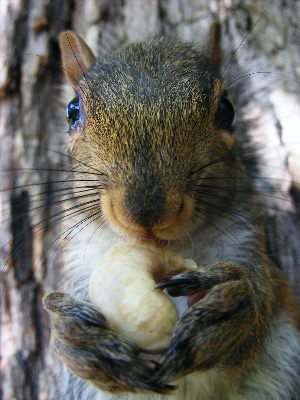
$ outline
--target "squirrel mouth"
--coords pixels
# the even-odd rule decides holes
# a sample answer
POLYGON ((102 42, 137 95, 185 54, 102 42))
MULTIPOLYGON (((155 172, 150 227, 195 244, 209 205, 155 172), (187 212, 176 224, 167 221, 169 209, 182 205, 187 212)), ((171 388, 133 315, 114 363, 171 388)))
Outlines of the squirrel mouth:
POLYGON ((148 232, 140 236, 141 241, 146 242, 154 242, 157 247, 163 248, 168 246, 169 244, 170 246, 170 240, 161 239, 150 232, 148 232))

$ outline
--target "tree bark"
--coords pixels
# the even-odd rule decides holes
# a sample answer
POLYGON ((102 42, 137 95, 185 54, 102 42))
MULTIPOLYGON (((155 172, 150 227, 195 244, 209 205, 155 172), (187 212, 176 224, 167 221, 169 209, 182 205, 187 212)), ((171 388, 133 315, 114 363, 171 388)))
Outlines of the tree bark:
POLYGON ((56 288, 66 274, 62 256, 63 246, 54 241, 61 235, 61 221, 49 224, 43 222, 54 213, 59 213, 60 205, 53 202, 54 191, 52 182, 57 178, 57 171, 65 168, 64 157, 56 152, 65 152, 66 126, 64 119, 64 101, 60 100, 62 77, 57 39, 59 32, 72 28, 84 38, 96 54, 107 54, 132 42, 163 35, 201 44, 216 16, 222 21, 226 52, 225 63, 229 72, 233 61, 249 72, 252 81, 256 91, 249 111, 259 122, 259 126, 251 132, 252 141, 256 144, 260 179, 258 183, 275 190, 273 197, 262 190, 269 254, 288 277, 299 296, 300 258, 300 176, 300 148, 299 144, 300 108, 299 90, 300 86, 300 31, 298 25, 300 17, 300 3, 293 0, 256 1, 194 0, 63 0, 0 0, 0 152, 1 195, 0 212, 1 217, 0 236, 1 276, 1 377, 0 400, 17 399, 59 399, 56 363, 49 351, 49 335, 48 318, 42 307, 42 299, 45 293, 56 288))

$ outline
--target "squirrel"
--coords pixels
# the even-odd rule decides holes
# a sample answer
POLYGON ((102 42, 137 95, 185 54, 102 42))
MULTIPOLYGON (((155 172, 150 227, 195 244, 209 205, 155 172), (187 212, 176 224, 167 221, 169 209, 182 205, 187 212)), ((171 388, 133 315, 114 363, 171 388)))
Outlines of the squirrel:
POLYGON ((68 293, 53 293, 44 302, 50 313, 54 351, 67 367, 62 384, 65 389, 64 399, 103 399, 242 400, 295 400, 300 398, 300 316, 297 302, 286 279, 267 255, 261 206, 252 181, 240 155, 235 134, 235 111, 220 71, 222 63, 220 25, 215 23, 208 46, 202 52, 193 45, 164 38, 133 44, 104 58, 96 58, 82 38, 72 31, 61 32, 59 39, 64 73, 77 95, 66 108, 70 131, 68 144, 76 179, 82 187, 93 187, 77 204, 89 222, 88 233, 78 233, 76 244, 70 251, 71 264, 75 265, 68 293), (104 317, 87 300, 87 282, 96 262, 114 242, 149 240, 158 247, 168 247, 183 256, 197 260, 200 269, 178 275, 159 284, 160 289, 164 289, 179 303, 188 297, 188 303, 173 333, 170 345, 156 363, 142 358, 138 347, 110 328, 104 317), (83 236, 90 238, 84 266, 76 263, 82 251, 83 236))

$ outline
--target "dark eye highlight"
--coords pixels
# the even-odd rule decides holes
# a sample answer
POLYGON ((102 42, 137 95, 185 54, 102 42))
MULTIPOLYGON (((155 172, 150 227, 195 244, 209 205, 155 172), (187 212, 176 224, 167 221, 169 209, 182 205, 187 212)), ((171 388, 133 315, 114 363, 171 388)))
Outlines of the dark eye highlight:
POLYGON ((76 126, 80 120, 80 104, 79 97, 77 96, 75 97, 74 97, 68 105, 66 110, 66 114, 67 120, 70 126, 70 129, 73 130, 76 126))
POLYGON ((217 111, 215 115, 215 124, 218 129, 222 129, 226 130, 230 132, 233 132, 234 128, 235 116, 235 111, 234 107, 230 101, 227 97, 223 96, 219 104, 217 111))

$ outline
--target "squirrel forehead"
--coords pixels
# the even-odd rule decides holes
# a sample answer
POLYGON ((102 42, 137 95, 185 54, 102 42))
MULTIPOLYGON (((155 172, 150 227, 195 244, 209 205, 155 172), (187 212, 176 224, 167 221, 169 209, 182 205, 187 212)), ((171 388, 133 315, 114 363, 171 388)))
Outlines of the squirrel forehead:
POLYGON ((203 150, 208 147, 214 135, 210 134, 210 130, 215 100, 222 92, 222 85, 218 75, 207 58, 190 45, 159 40, 146 43, 136 44, 103 60, 98 60, 85 74, 80 83, 86 117, 84 127, 84 135, 94 148, 100 149, 102 162, 107 161, 108 166, 121 156, 124 170, 124 162, 139 164, 139 158, 148 156, 152 163, 158 158, 164 157, 164 165, 174 165, 178 161, 182 168, 182 160, 177 160, 174 154, 185 155, 186 160, 193 163, 195 147, 200 146, 203 150), (205 135, 205 140, 198 139, 205 135))
POLYGON ((116 53, 105 59, 97 61, 85 75, 81 83, 88 91, 91 98, 97 99, 97 104, 108 107, 111 112, 120 106, 131 109, 142 106, 166 108, 170 111, 180 111, 180 107, 185 103, 185 109, 191 107, 198 111, 204 108, 210 110, 210 103, 215 94, 216 89, 219 85, 220 79, 209 60, 191 45, 161 40, 131 45, 121 52, 116 53))

